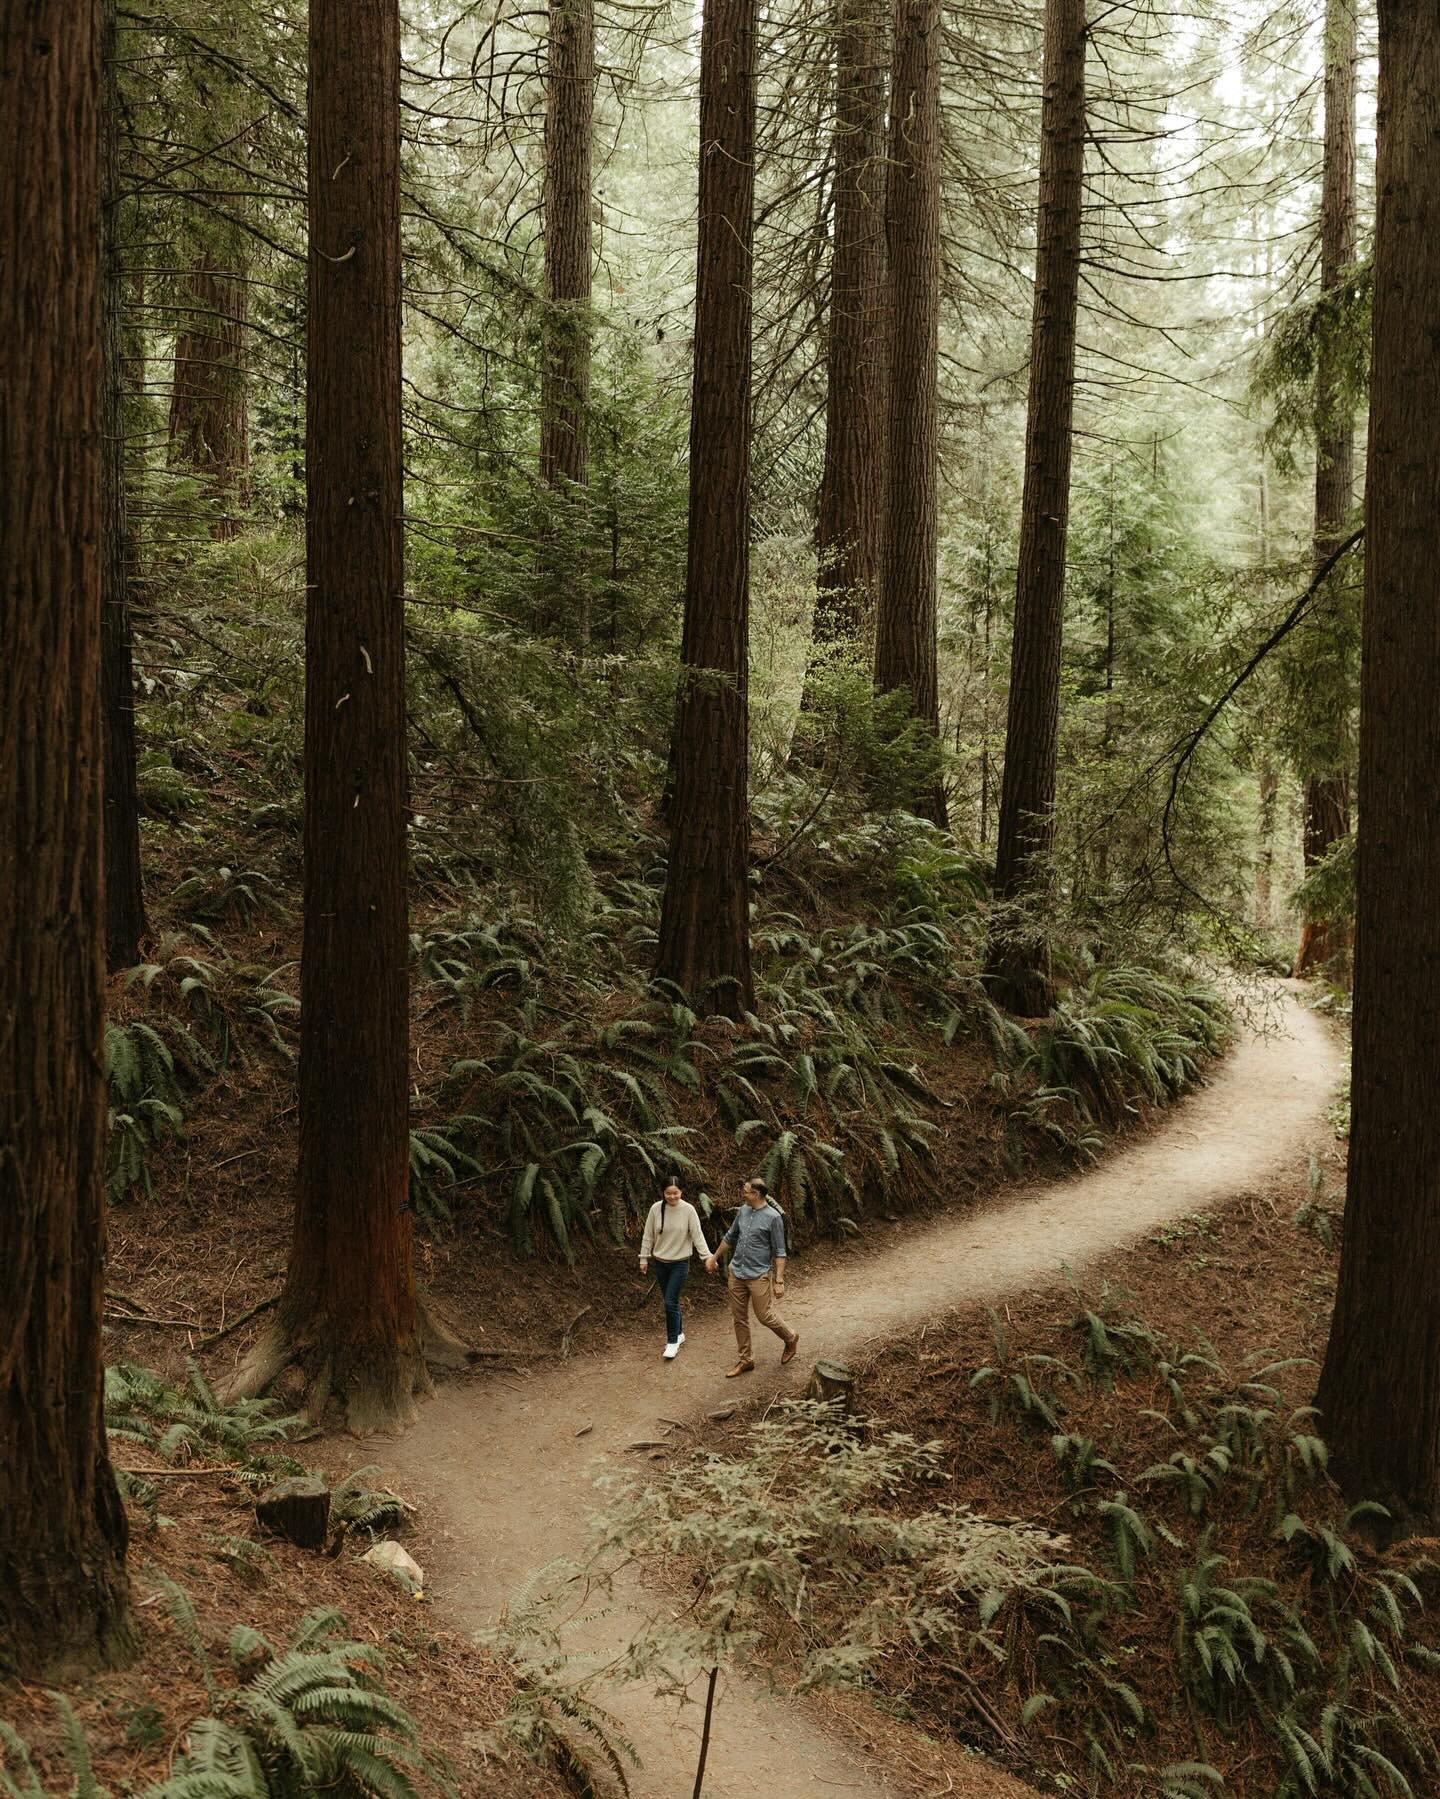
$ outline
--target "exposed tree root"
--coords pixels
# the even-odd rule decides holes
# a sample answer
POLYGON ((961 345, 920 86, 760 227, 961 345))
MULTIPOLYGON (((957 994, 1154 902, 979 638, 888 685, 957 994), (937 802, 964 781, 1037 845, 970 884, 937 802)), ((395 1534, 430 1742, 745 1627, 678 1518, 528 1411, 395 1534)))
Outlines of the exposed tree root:
POLYGON ((218 1390, 226 1402, 266 1395, 292 1370, 297 1371, 301 1391, 296 1400, 306 1416, 317 1424, 343 1419, 344 1426, 357 1435, 399 1432, 415 1420, 418 1400, 434 1392, 430 1369, 451 1371, 494 1358, 507 1358, 520 1352, 478 1349, 456 1334, 427 1300, 417 1299, 414 1348, 398 1347, 382 1355, 356 1352, 344 1360, 340 1351, 321 1342, 297 1344, 282 1317, 269 1324, 235 1372, 218 1390))

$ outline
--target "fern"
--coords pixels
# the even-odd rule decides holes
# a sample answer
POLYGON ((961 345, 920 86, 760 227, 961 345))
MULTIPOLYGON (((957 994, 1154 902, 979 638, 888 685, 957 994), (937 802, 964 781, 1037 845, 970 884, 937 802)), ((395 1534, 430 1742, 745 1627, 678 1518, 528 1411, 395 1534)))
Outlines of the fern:
POLYGON ((304 1427, 303 1418, 279 1416, 271 1399, 247 1399, 221 1404, 194 1361, 187 1358, 185 1386, 174 1387, 150 1371, 128 1362, 108 1366, 105 1375, 105 1421, 109 1434, 146 1444, 163 1460, 182 1464, 199 1454, 223 1456, 269 1473, 274 1463, 263 1453, 304 1427))

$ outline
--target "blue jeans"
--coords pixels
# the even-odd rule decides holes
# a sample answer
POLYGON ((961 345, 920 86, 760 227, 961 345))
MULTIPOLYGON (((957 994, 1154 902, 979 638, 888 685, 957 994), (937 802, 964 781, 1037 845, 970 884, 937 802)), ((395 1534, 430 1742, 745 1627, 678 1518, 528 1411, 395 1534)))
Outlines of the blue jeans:
POLYGON ((676 1261, 653 1259, 652 1263, 658 1285, 664 1301, 668 1342, 676 1343, 683 1331, 683 1322, 680 1304, 680 1295, 690 1272, 690 1258, 676 1261))

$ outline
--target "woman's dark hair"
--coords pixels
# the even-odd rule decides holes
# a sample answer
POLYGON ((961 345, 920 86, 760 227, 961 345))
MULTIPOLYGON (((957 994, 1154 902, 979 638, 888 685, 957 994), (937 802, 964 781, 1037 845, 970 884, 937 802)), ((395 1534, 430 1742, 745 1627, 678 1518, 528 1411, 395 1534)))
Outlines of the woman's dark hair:
POLYGON ((661 1189, 662 1193, 672 1187, 681 1188, 681 1182, 678 1173, 670 1172, 661 1184, 661 1189))

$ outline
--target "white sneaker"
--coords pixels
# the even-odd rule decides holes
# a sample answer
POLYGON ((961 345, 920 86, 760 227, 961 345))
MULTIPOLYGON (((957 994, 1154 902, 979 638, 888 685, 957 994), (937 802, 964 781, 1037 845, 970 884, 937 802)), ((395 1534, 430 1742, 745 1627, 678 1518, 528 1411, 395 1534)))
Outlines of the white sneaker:
POLYGON ((667 1344, 663 1352, 663 1359, 674 1359, 678 1353, 679 1341, 667 1344))
POLYGON ((684 1343, 686 1339, 686 1334, 682 1331, 677 1340, 677 1346, 684 1343))

